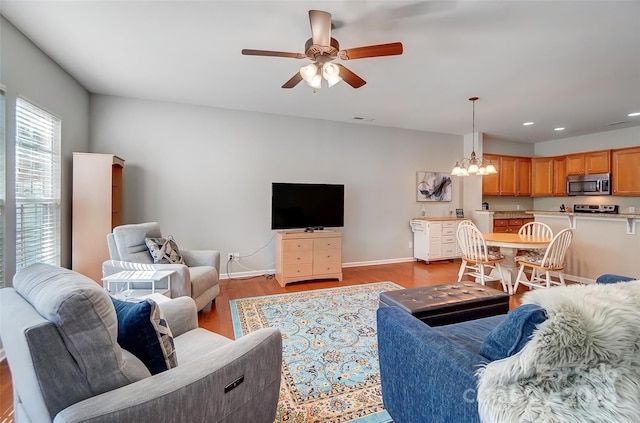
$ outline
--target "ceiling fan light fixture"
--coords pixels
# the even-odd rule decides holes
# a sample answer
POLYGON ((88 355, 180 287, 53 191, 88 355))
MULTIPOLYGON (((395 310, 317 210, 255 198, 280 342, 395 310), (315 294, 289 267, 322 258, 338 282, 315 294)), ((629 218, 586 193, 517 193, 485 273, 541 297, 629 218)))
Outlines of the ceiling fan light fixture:
POLYGON ((315 63, 311 63, 311 64, 304 66, 300 68, 300 74, 305 82, 310 83, 318 73, 318 68, 316 64, 315 63))
POLYGON ((318 74, 317 74, 313 76, 310 81, 305 81, 309 86, 315 89, 321 89, 322 87, 321 83, 322 79, 322 77, 318 74))
POLYGON ((329 78, 326 78, 328 86, 329 87, 331 87, 343 80, 339 75, 336 75, 329 78))
POLYGON ((328 62, 324 63, 322 69, 323 76, 328 82, 330 79, 334 79, 337 76, 339 76, 339 72, 340 70, 338 66, 332 63, 328 62))

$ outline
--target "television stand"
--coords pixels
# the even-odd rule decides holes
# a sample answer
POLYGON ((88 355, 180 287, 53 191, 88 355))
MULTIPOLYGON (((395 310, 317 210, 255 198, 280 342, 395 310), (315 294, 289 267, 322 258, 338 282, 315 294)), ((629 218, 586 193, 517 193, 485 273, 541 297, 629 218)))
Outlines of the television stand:
POLYGON ((342 269, 341 252, 342 232, 325 230, 310 232, 305 231, 296 232, 290 231, 281 231, 276 234, 276 269, 275 278, 282 287, 289 283, 307 280, 324 279, 335 279, 342 280, 342 269))

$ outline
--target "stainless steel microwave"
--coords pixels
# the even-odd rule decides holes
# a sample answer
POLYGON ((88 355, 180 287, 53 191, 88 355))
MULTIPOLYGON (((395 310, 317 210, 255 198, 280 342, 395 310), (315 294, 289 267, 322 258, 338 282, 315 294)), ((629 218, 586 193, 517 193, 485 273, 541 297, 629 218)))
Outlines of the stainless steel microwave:
POLYGON ((589 175, 573 175, 567 176, 567 193, 569 196, 588 195, 611 195, 611 174, 591 174, 589 175))

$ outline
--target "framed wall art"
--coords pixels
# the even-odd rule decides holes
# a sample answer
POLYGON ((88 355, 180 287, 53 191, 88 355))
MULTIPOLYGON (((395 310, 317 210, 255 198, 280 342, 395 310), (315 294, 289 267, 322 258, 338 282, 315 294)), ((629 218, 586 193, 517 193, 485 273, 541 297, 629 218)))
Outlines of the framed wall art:
POLYGON ((452 183, 450 174, 446 172, 416 171, 417 193, 417 202, 428 202, 432 201, 441 202, 446 202, 451 201, 451 187, 452 183))

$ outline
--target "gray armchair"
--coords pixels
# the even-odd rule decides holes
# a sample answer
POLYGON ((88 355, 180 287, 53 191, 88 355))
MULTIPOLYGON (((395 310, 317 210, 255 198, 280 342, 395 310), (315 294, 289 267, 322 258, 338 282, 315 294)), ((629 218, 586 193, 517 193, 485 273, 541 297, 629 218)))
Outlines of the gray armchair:
POLYGON ((114 228, 112 233, 107 235, 107 241, 111 260, 104 262, 102 268, 103 276, 108 276, 123 270, 175 270, 176 274, 171 277, 171 297, 189 296, 194 299, 198 311, 203 310, 208 311, 220 290, 219 284, 220 252, 212 250, 187 250, 180 248, 180 253, 183 257, 186 265, 176 264, 155 264, 145 242, 145 237, 158 238, 162 236, 159 224, 155 222, 123 225, 114 228))
POLYGON ((143 363, 117 343, 118 323, 115 310, 108 293, 92 280, 70 270, 44 264, 34 264, 18 272, 13 279, 13 288, 0 289, 0 331, 13 381, 15 422, 153 422, 247 422, 270 423, 274 421, 279 394, 282 347, 280 332, 276 329, 262 329, 234 341, 198 327, 196 308, 192 298, 182 297, 159 304, 174 337, 178 366, 152 376, 143 363))

